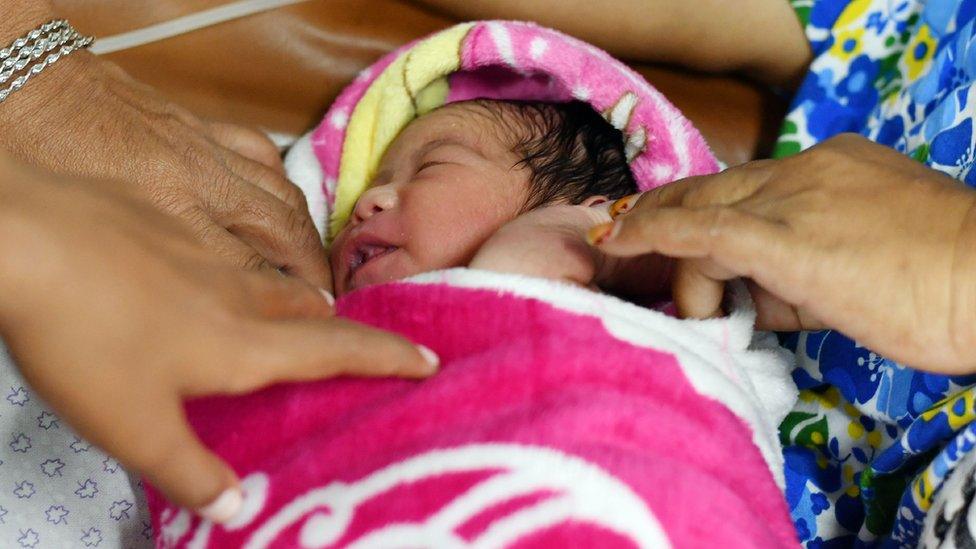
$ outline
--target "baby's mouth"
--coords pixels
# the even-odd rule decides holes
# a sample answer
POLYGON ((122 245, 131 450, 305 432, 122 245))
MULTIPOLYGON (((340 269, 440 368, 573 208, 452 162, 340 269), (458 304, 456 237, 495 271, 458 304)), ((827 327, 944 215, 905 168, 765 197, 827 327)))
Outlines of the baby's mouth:
POLYGON ((354 249, 349 262, 349 271, 351 277, 358 270, 374 259, 389 254, 398 248, 394 246, 369 244, 361 244, 354 249))

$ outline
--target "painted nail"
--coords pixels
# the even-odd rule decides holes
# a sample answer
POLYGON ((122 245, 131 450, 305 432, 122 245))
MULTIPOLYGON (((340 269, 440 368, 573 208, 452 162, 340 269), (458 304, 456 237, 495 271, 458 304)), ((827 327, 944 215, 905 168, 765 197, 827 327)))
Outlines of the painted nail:
POLYGON ((232 487, 225 490, 214 500, 209 504, 197 510, 197 514, 206 519, 214 523, 221 524, 230 520, 241 510, 243 503, 243 495, 240 489, 236 487, 232 487))
POLYGON ((440 364, 440 358, 433 350, 423 345, 416 345, 417 350, 423 357, 430 367, 430 372, 435 372, 438 368, 440 364))
POLYGON ((319 288, 319 291, 323 297, 330 307, 334 306, 336 302, 334 296, 329 292, 323 288, 319 288))
POLYGON ((620 229, 620 223, 606 223, 604 224, 598 225, 590 229, 587 234, 587 239, 590 244, 596 246, 602 244, 616 236, 620 229))
POLYGON ((642 195, 638 194, 633 194, 615 201, 610 208, 610 212, 611 218, 614 218, 629 211, 633 207, 637 200, 642 195))

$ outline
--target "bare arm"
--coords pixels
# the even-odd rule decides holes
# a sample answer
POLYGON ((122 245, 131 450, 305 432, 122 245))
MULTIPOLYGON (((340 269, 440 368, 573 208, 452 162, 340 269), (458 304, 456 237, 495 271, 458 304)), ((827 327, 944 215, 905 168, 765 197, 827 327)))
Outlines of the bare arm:
POLYGON ((419 3, 460 19, 477 19, 496 18, 529 20, 558 29, 600 46, 616 56, 635 61, 676 64, 709 72, 743 72, 766 83, 782 86, 793 86, 805 70, 811 55, 804 33, 787 0, 701 0, 694 2, 683 0, 617 0, 611 10, 606 3, 578 0, 484 0, 477 2, 450 0, 414 0, 419 3))
MULTIPOLYGON (((251 129, 202 119, 126 74, 120 67, 87 51, 76 51, 43 70, 0 104, 0 150, 26 163, 63 175, 102 180, 112 180, 153 202, 160 209, 182 219, 213 253, 244 267, 279 269, 323 288, 332 286, 325 253, 300 190, 285 177, 277 147, 262 134, 251 129)), ((50 0, 0 0, 0 47, 59 15, 50 0)))

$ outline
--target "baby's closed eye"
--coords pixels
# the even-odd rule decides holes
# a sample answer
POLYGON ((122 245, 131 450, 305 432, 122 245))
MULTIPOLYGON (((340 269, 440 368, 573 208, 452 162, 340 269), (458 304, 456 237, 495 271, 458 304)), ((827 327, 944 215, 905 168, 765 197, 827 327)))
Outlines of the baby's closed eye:
POLYGON ((448 164, 448 162, 440 161, 425 161, 417 168, 416 173, 420 173, 429 168, 443 165, 448 164))

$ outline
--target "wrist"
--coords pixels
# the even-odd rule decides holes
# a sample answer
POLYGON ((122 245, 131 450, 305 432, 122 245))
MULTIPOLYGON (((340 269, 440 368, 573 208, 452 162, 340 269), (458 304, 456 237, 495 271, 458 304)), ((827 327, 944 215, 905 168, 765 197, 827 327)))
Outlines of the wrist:
POLYGON ((70 118, 80 113, 78 108, 62 109, 55 116, 50 115, 58 104, 70 103, 73 95, 83 95, 87 93, 90 75, 96 73, 98 60, 88 51, 80 50, 63 57, 32 78, 26 86, 12 94, 0 105, 0 150, 6 150, 19 157, 30 157, 31 142, 50 138, 49 131, 70 126, 70 118))
POLYGON ((58 18, 49 0, 8 0, 4 5, 4 17, 0 19, 0 49, 16 45, 5 62, 21 61, 0 87, 0 148, 9 149, 19 134, 23 133, 24 125, 32 123, 39 111, 56 100, 66 97, 80 81, 77 76, 96 61, 85 49, 92 40, 63 21, 48 25, 58 18), (17 41, 27 37, 25 42, 17 41))

